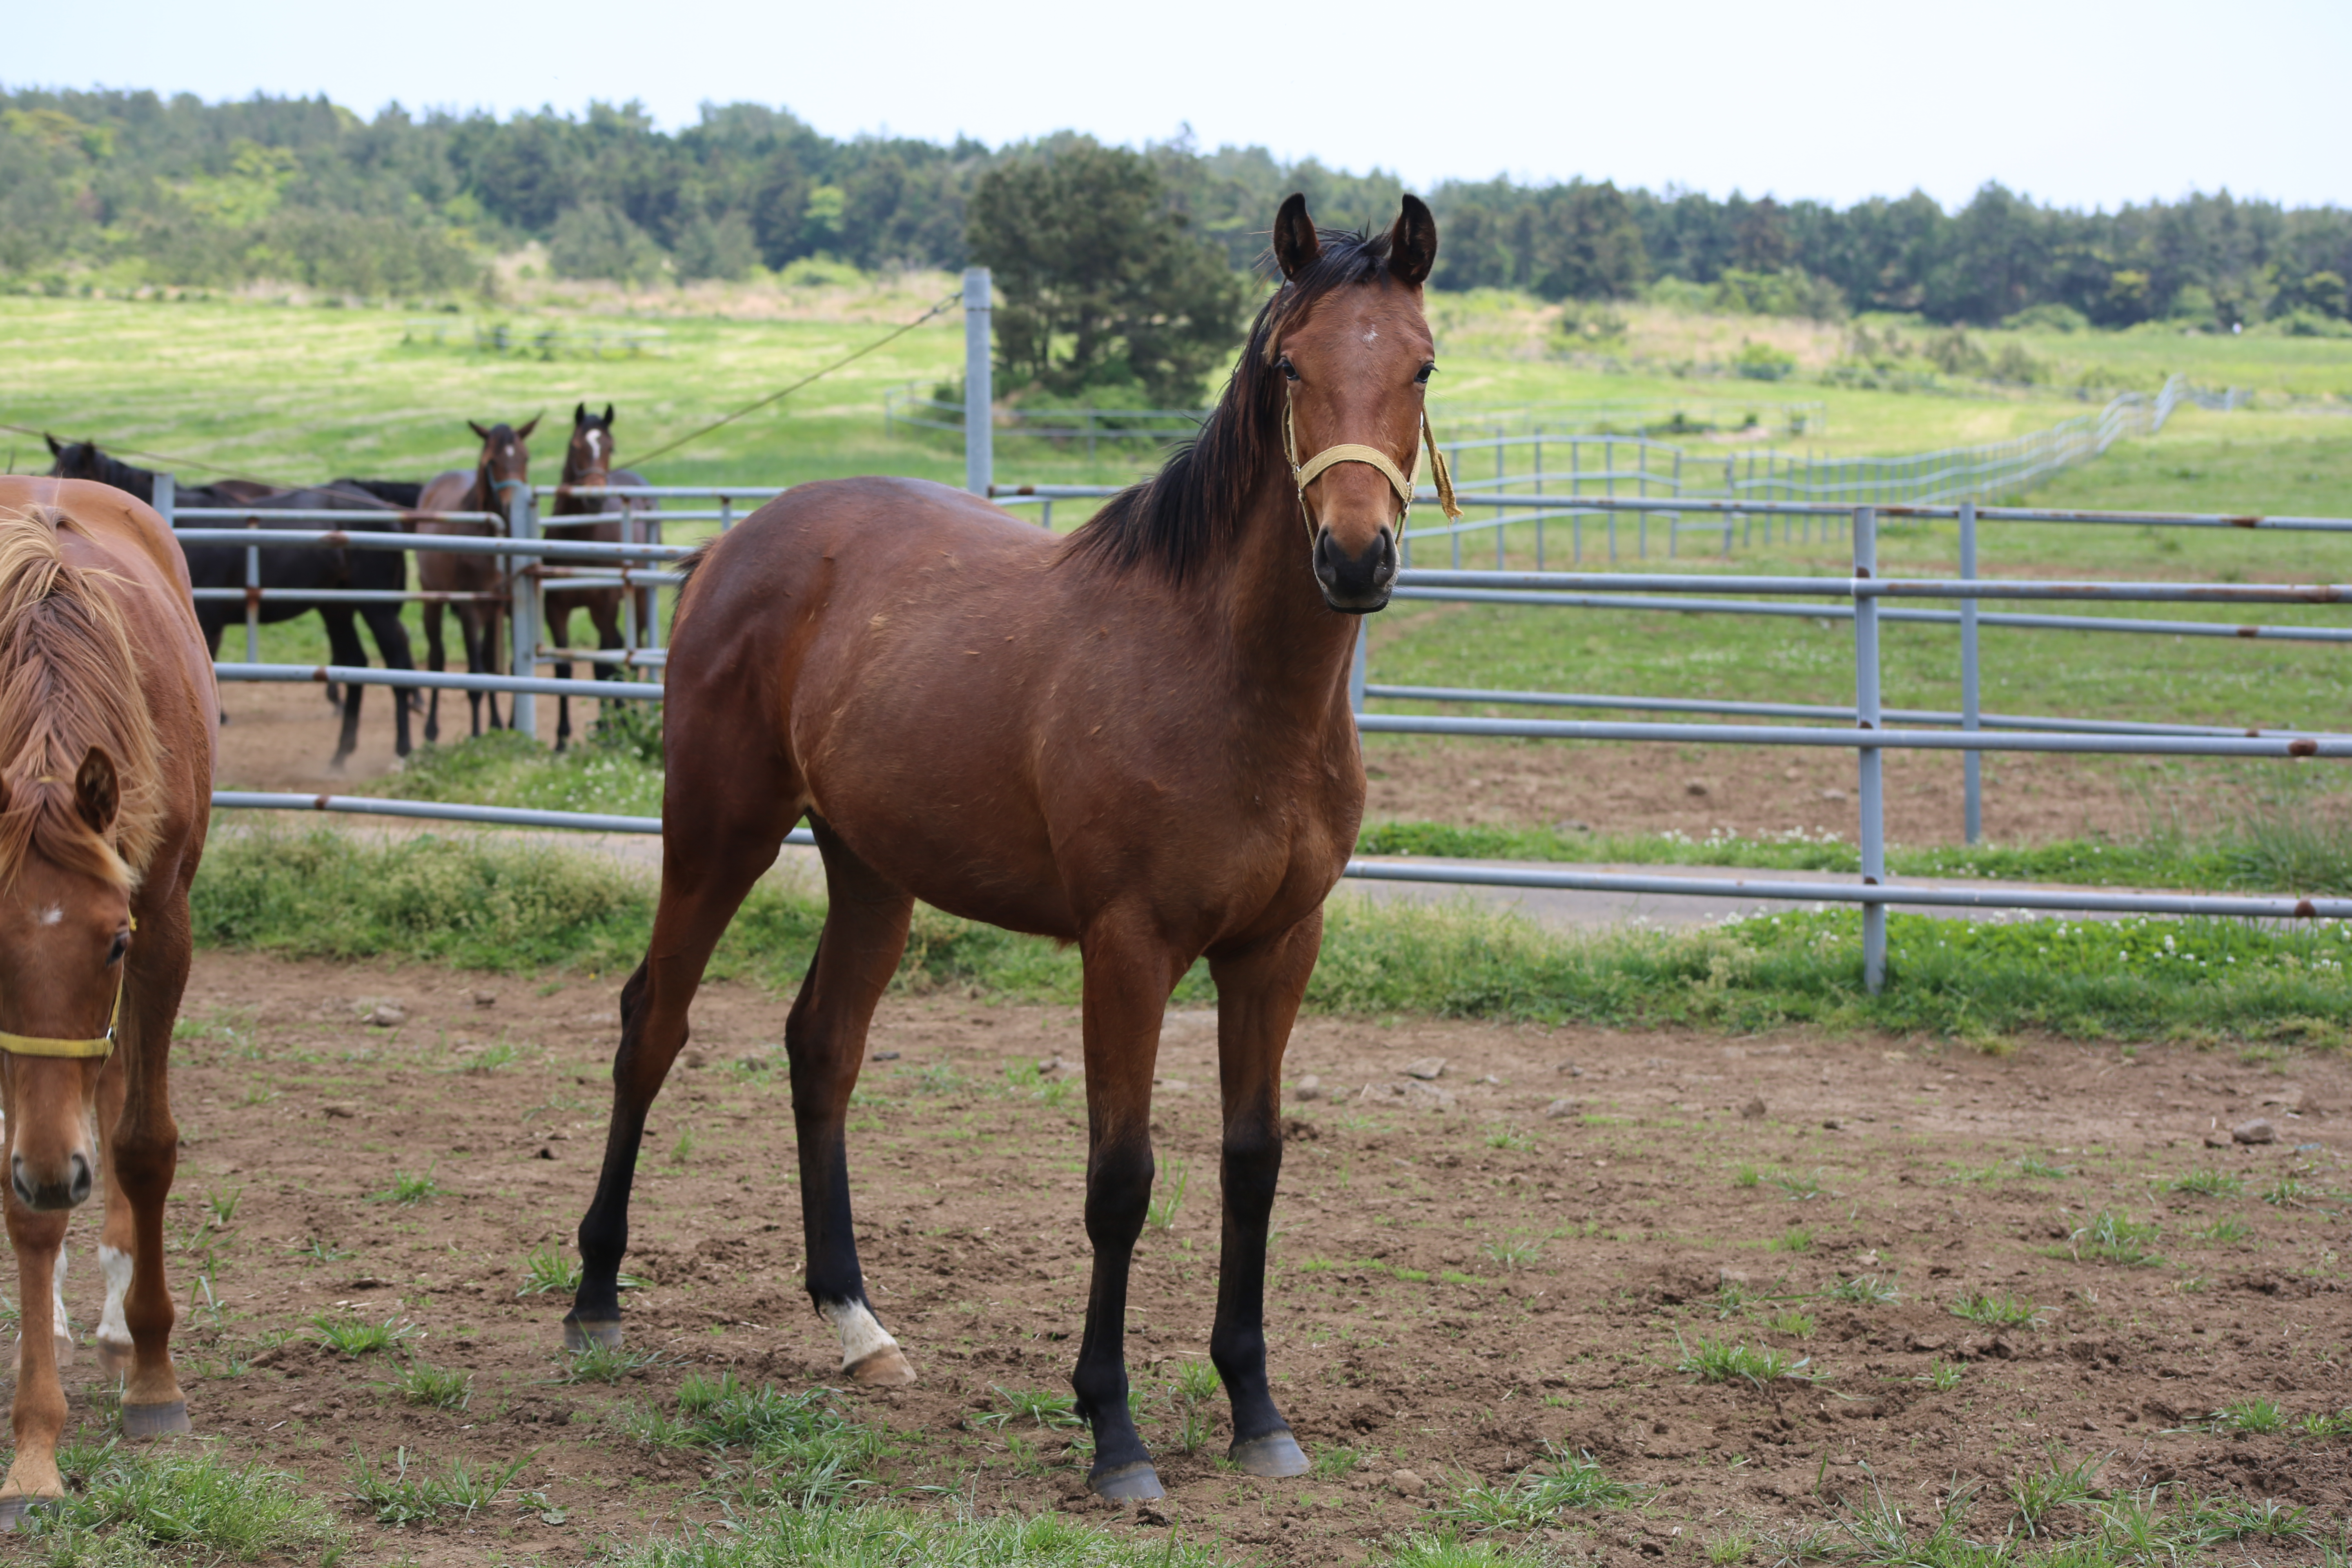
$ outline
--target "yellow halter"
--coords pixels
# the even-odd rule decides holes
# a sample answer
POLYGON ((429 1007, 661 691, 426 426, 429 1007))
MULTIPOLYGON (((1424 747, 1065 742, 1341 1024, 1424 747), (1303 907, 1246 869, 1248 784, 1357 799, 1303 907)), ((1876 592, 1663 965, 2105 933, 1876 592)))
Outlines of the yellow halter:
MULTIPOLYGON (((1388 456, 1367 444, 1342 443, 1323 449, 1302 464, 1296 441, 1292 398, 1286 391, 1282 429, 1286 455, 1292 470, 1304 521, 1312 539, 1317 527, 1305 493, 1308 485, 1331 467, 1349 461, 1371 466, 1387 479, 1401 500, 1400 530, 1410 514, 1419 474, 1419 452, 1415 452, 1416 472, 1410 481, 1388 456)), ((1462 514, 1457 503, 1449 468, 1435 441, 1425 408, 1421 416, 1420 432, 1433 474, 1440 506, 1451 522, 1458 522, 1462 514)))
MULTIPOLYGON (((123 993, 127 982, 128 954, 121 962, 117 991, 105 1036, 91 1039, 72 1039, 23 1036, 0 1031, 0 1054, 55 1058, 101 1059, 110 1057, 114 1047, 123 993)), ((134 932, 138 925, 133 916, 130 924, 134 932)))

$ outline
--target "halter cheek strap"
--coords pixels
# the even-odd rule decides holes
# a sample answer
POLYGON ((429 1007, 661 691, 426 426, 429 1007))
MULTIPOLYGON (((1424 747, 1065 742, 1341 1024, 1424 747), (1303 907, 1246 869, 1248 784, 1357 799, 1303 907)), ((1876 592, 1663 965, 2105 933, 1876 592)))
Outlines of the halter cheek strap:
MULTIPOLYGON (((1340 463, 1355 462, 1372 467, 1386 478, 1401 501, 1400 528, 1409 516, 1418 476, 1420 452, 1415 452, 1416 474, 1410 480, 1389 457, 1371 446, 1344 442, 1323 449, 1301 463, 1296 439, 1292 401, 1286 393, 1283 419, 1283 435, 1286 455, 1292 470, 1304 521, 1311 537, 1318 528, 1306 497, 1307 487, 1329 468, 1340 463)), ((1449 466, 1436 443, 1425 408, 1422 414, 1420 433, 1433 473, 1440 505, 1451 523, 1462 516, 1455 497, 1449 466)))
MULTIPOLYGON (((0 1032, 0 1053, 27 1057, 78 1059, 105 1059, 113 1052, 124 989, 127 980, 128 956, 121 961, 117 991, 105 1036, 92 1039, 75 1039, 33 1037, 0 1032)), ((130 923, 135 932, 135 916, 130 923)))

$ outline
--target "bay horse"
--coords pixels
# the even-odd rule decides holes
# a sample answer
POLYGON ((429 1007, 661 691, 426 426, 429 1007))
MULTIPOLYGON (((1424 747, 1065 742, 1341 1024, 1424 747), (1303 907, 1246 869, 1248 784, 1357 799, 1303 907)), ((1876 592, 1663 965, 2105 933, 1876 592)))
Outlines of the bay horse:
MULTIPOLYGON (((411 670, 415 662, 399 604, 306 600, 298 595, 305 589, 404 591, 407 577, 406 552, 289 549, 260 552, 260 586, 268 591, 256 608, 259 624, 278 624, 317 611, 327 634, 330 663, 357 667, 370 662, 356 626, 366 624, 386 668, 411 670)), ((272 511, 324 510, 354 514, 342 527, 356 531, 403 531, 403 511, 347 480, 322 487, 279 490, 240 479, 213 485, 176 487, 174 507, 239 509, 259 514, 263 530, 310 531, 321 526, 313 522, 272 521, 272 511)), ((158 474, 107 455, 93 443, 59 443, 51 437, 54 476, 90 479, 122 489, 152 506, 158 474)), ((236 545, 190 545, 184 549, 194 587, 244 591, 247 586, 247 550, 236 545)), ((364 687, 347 684, 327 688, 328 700, 341 708, 341 728, 329 767, 340 773, 357 744, 364 687)), ((232 600, 208 599, 196 603, 197 620, 215 658, 225 628, 244 619, 244 605, 232 600)), ((411 749, 412 691, 394 688, 395 752, 404 758, 411 749)))
MULTIPOLYGON (((574 423, 558 489, 541 531, 565 539, 621 542, 624 526, 620 517, 592 522, 571 522, 563 520, 622 510, 640 516, 657 509, 658 501, 583 497, 572 493, 574 487, 645 486, 650 481, 634 470, 613 468, 614 408, 608 403, 601 416, 591 414, 583 403, 576 405, 574 423)), ((551 647, 567 648, 569 622, 574 608, 586 611, 596 631, 599 649, 617 649, 625 645, 620 615, 623 589, 556 589, 551 586, 542 598, 546 632, 551 647)), ((559 696, 555 751, 566 751, 572 731, 568 696, 559 696)), ((656 596, 650 590, 638 590, 637 626, 644 628, 656 610, 656 596)), ((600 663, 593 671, 596 679, 621 679, 617 667, 600 663)), ((572 664, 559 659, 552 667, 556 679, 571 679, 572 664)))
POLYGON ((97 1336, 100 1371, 124 1373, 121 1415, 125 1435, 142 1436, 190 1430, 168 1343, 175 1314, 164 1277, 163 1212, 175 1171, 179 1133, 168 1100, 168 1054, 192 952, 188 894, 205 846, 216 738, 216 689, 178 544, 155 511, 121 490, 88 481, 0 477, 0 1105, 5 1105, 5 1226, 17 1258, 22 1335, 12 1420, 16 1452, 0 1488, 0 1529, 13 1529, 28 1509, 65 1496, 55 1453, 68 1411, 58 1369, 70 1345, 56 1291, 69 1214, 104 1179, 105 1208, 99 1254, 107 1296, 97 1336))
MULTIPOLYGON (((419 519, 413 529, 418 535, 510 536, 513 498, 528 482, 528 440, 539 422, 536 416, 519 429, 501 422, 488 426, 467 421, 482 446, 473 470, 446 470, 425 484, 417 510, 490 512, 505 520, 503 524, 455 523, 419 519)), ((419 584, 427 591, 444 593, 505 594, 514 587, 499 557, 421 550, 417 552, 419 584)), ((453 604, 469 673, 499 674, 500 605, 493 599, 453 604)), ((428 666, 437 674, 445 669, 441 602, 427 599, 422 612, 428 666)), ((468 692, 474 737, 483 733, 483 703, 488 700, 489 729, 501 728, 496 692, 468 692)), ((424 735, 428 743, 438 740, 439 689, 434 689, 428 699, 424 735)))
POLYGON ((579 1230, 583 1278, 563 1328, 573 1349, 620 1342, 617 1270, 626 1247, 628 1194, 649 1106, 688 1035, 688 1009, 714 944, 804 812, 824 860, 829 914, 786 1025, 810 1297, 838 1334, 845 1373, 864 1384, 908 1383, 916 1373, 867 1300, 854 1239, 844 1125, 874 1009, 900 961, 914 898, 963 917, 1078 944, 1084 959, 1082 1023, 1089 1134, 1083 1223, 1094 1251, 1085 1329, 1071 1382, 1096 1443, 1089 1485, 1113 1499, 1162 1495, 1129 1409, 1123 1338, 1130 1262, 1155 1176, 1149 1113, 1162 1013, 1175 983, 1205 954, 1219 996, 1223 1237, 1211 1354, 1232 1398, 1232 1463, 1253 1476, 1298 1476, 1309 1468, 1267 1384, 1263 1294, 1269 1218, 1283 1152, 1279 1092, 1284 1049, 1320 946, 1323 906, 1356 842, 1366 784, 1347 685, 1360 617, 1388 603, 1434 357, 1422 298, 1438 238, 1429 209, 1409 195, 1391 231, 1376 237, 1318 230, 1296 195, 1281 205, 1271 245, 1284 280, 1256 317, 1236 370, 1194 442, 1072 534, 1055 538, 978 499, 928 482, 872 477, 798 486, 688 558, 667 666, 664 874, 649 952, 622 991, 613 1115, 596 1192, 579 1230))

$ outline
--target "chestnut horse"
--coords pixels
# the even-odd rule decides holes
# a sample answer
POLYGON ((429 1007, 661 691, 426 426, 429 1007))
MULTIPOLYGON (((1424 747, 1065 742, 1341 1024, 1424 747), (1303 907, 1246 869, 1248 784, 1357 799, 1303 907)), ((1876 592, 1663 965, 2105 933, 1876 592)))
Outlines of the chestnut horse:
MULTIPOLYGON (((417 510, 424 511, 467 511, 497 513, 506 525, 417 521, 413 531, 419 535, 510 536, 513 499, 528 483, 528 440, 539 422, 536 416, 518 430, 501 422, 488 427, 468 420, 468 426, 483 443, 474 470, 446 470, 425 484, 417 510)), ((512 586, 499 557, 426 550, 417 552, 419 584, 429 592, 505 595, 512 586)), ((476 600, 449 605, 457 616, 469 673, 498 674, 501 605, 494 600, 476 600)), ((428 667, 437 674, 445 669, 441 602, 427 599, 421 610, 428 667)), ((474 736, 483 733, 482 707, 487 699, 490 730, 500 728, 497 693, 468 692, 474 736)), ((428 743, 438 740, 439 688, 429 696, 424 735, 428 743)))
MULTIPOLYGON (((574 487, 643 486, 650 482, 634 470, 613 468, 614 409, 609 403, 601 416, 589 414, 583 403, 575 405, 574 424, 558 490, 548 514, 541 521, 541 532, 563 539, 621 542, 624 536, 621 511, 639 516, 657 509, 656 501, 581 496, 572 493, 574 487), (608 521, 572 521, 575 518, 604 518, 608 521)), ((623 589, 557 589, 553 584, 566 569, 556 566, 542 601, 547 640, 555 648, 569 647, 568 628, 573 609, 585 609, 596 631, 599 649, 614 650, 625 645, 620 616, 623 589)), ((555 751, 566 750, 572 731, 568 696, 559 696, 555 751)), ((649 590, 638 590, 637 626, 642 629, 655 610, 656 595, 649 590)), ((592 672, 597 679, 621 679, 616 666, 599 663, 592 672)), ((557 659, 552 666, 556 679, 572 679, 571 661, 557 659)))
POLYGON ((648 953, 623 990, 614 1111, 599 1186, 578 1232, 584 1274, 564 1331, 572 1347, 616 1343, 629 1188, 649 1106, 688 1034, 688 1008, 715 942, 804 811, 825 862, 829 915, 786 1025, 810 1292, 856 1381, 903 1384, 916 1373, 866 1298, 853 1235, 844 1126, 873 1010, 900 961, 914 898, 965 917, 1079 944, 1089 1147, 1084 1214, 1094 1265, 1073 1389, 1095 1437, 1094 1489, 1118 1499, 1160 1496, 1159 1480, 1129 1414, 1122 1336, 1130 1264, 1154 1177, 1150 1105, 1162 1013, 1175 983, 1204 954, 1219 993, 1223 1232, 1211 1353, 1233 1401, 1232 1463, 1255 1476, 1297 1476, 1308 1466, 1269 1392, 1263 1327, 1265 1253, 1282 1150, 1279 1086, 1285 1047, 1320 945, 1323 907, 1356 841, 1366 785, 1347 687, 1359 616, 1388 603, 1434 353, 1421 296, 1438 240, 1429 209, 1411 196, 1387 236, 1318 232, 1297 195, 1281 207, 1272 242, 1285 281, 1258 314, 1232 381, 1195 441, 1075 533, 1057 539, 977 499, 919 480, 859 479, 797 486, 690 558, 667 661, 664 878, 648 953))
POLYGON ((71 1348, 57 1290, 69 1213, 104 1175, 107 1197, 99 1254, 107 1298, 97 1334, 100 1371, 124 1373, 122 1428, 134 1436, 190 1429, 167 1344, 175 1316, 163 1272, 163 1212, 175 1170, 178 1132, 168 1101, 168 1064, 174 1021, 190 963, 189 892, 205 839, 216 732, 215 688, 180 548, 159 515, 127 493, 95 482, 0 477, 0 1102, 5 1105, 5 1226, 18 1261, 22 1338, 13 1414, 16 1457, 0 1489, 0 1529, 12 1528, 29 1508, 65 1496, 55 1455, 68 1410, 58 1370, 71 1348))

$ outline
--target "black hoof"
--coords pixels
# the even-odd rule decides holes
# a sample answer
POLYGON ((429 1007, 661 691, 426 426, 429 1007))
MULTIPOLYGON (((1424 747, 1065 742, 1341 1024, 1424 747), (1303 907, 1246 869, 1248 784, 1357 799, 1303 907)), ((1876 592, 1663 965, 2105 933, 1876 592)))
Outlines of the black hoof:
POLYGON ((29 1513, 38 1510, 61 1507, 66 1499, 19 1496, 0 1497, 0 1533, 9 1533, 16 1531, 29 1513))
POLYGON ((1270 1479, 1288 1478, 1307 1474, 1312 1466, 1288 1430, 1281 1429, 1247 1441, 1235 1441, 1229 1449, 1227 1459, 1234 1468, 1251 1476, 1270 1479))
POLYGON ((158 1405, 126 1405, 121 1407, 122 1430, 126 1437, 139 1438, 187 1434, 192 1430, 184 1399, 158 1405))
POLYGON ((580 1354, 594 1348, 616 1349, 623 1343, 622 1325, 618 1320, 597 1322, 583 1322, 573 1314, 567 1314, 562 1323, 563 1342, 566 1351, 580 1354))
POLYGON ((1107 1469, 1098 1467, 1088 1474, 1088 1486, 1095 1494, 1114 1500, 1151 1500, 1164 1498, 1165 1492, 1150 1462, 1145 1460, 1107 1469))

